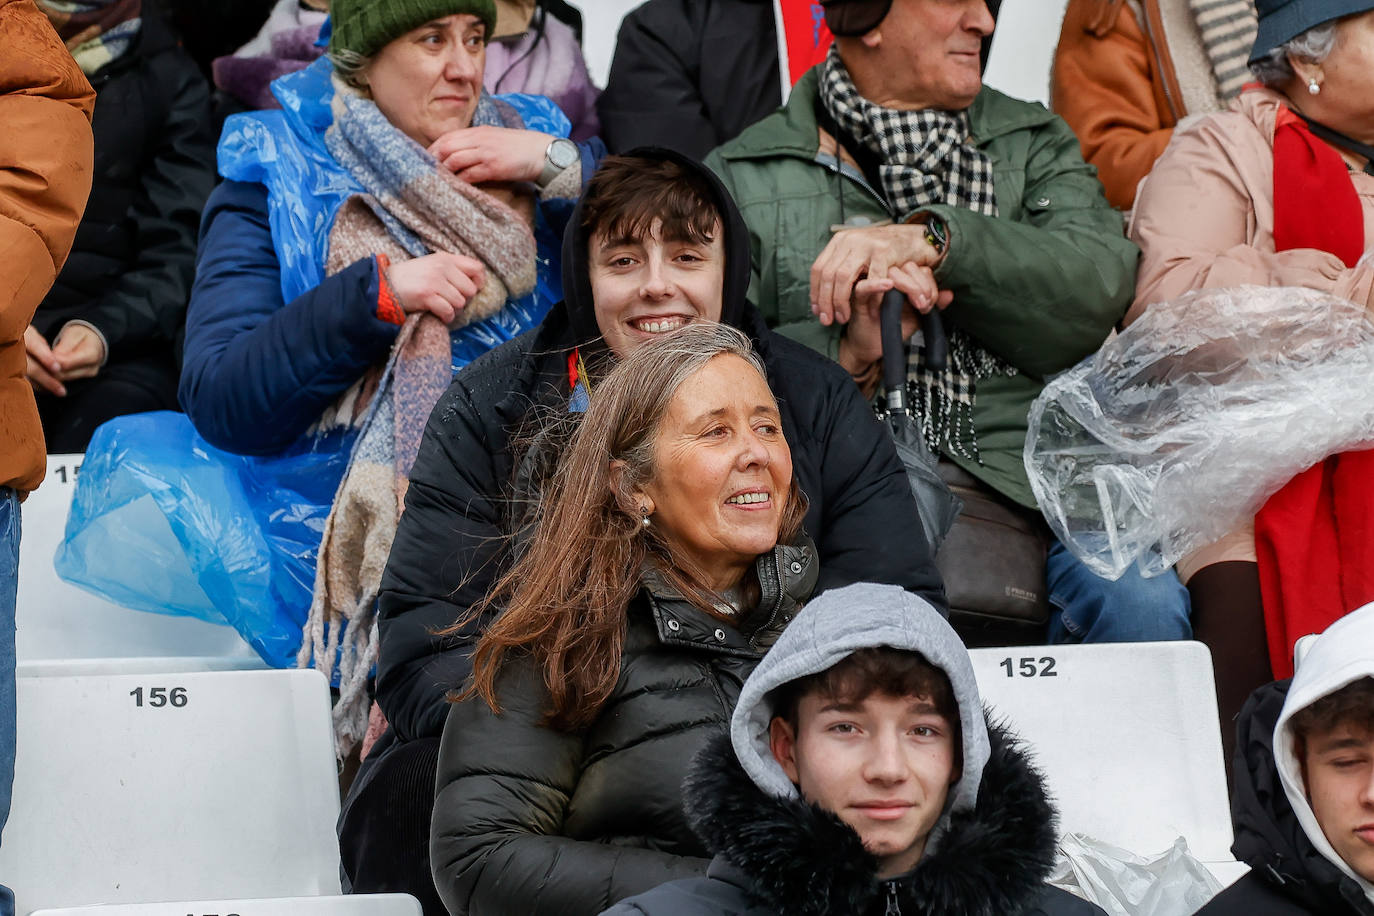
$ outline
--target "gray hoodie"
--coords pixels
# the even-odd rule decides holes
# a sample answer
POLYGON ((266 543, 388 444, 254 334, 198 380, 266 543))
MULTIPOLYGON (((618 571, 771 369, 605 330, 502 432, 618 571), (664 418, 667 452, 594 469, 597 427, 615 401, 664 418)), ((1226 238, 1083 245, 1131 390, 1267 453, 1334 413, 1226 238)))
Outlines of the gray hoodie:
POLYGON ((891 585, 858 584, 826 592, 800 612, 745 683, 731 721, 731 743, 747 775, 762 791, 779 798, 797 798, 798 792, 769 750, 769 727, 773 714, 771 694, 778 686, 828 669, 861 648, 884 647, 916 651, 948 676, 957 703, 963 739, 963 774, 946 799, 944 811, 926 844, 933 851, 952 813, 973 809, 991 748, 978 688, 966 647, 940 613, 924 599, 891 585))

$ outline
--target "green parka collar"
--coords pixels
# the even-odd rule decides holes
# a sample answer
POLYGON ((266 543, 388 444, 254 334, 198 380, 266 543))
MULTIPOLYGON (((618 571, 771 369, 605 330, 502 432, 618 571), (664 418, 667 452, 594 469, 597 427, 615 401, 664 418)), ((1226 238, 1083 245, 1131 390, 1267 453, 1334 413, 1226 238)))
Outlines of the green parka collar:
MULTIPOLYGON (((742 160, 788 155, 813 160, 819 155, 819 128, 814 107, 819 88, 819 64, 806 72, 794 87, 786 105, 718 152, 725 160, 742 160)), ((1037 127, 1053 120, 1055 116, 1042 106, 1029 106, 984 85, 968 110, 971 135, 976 147, 982 148, 997 138, 1020 130, 1037 127)))

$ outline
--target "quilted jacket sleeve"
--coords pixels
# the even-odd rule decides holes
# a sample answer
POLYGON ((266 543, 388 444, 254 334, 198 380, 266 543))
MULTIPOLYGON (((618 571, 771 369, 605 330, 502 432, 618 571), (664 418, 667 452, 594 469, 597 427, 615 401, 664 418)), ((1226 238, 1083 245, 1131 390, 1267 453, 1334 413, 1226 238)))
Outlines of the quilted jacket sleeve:
POLYGON ((0 397, 0 485, 29 490, 41 480, 44 466, 41 426, 25 374, 26 360, 22 339, 36 309, 52 285, 69 252, 91 188, 93 165, 93 143, 90 121, 95 94, 43 14, 28 0, 0 0, 0 183, 0 397))
POLYGON ((226 450, 246 454, 271 454, 288 446, 370 366, 385 357, 399 327, 377 317, 378 275, 374 258, 360 260, 289 303, 283 302, 278 263, 268 221, 266 189, 260 185, 226 180, 210 196, 202 224, 197 271, 187 315, 185 354, 179 393, 180 403, 206 441, 226 450))
POLYGON ((506 556, 500 505, 501 484, 494 463, 495 453, 505 445, 491 440, 466 386, 477 367, 470 367, 452 384, 433 410, 412 469, 406 502, 381 585, 379 600, 380 644, 376 695, 391 728, 403 740, 440 736, 448 710, 446 691, 466 681, 472 644, 488 620, 474 621, 459 638, 435 636, 435 632, 452 624, 489 591, 506 556))
POLYGON ((480 698, 454 704, 446 721, 438 766, 436 801, 431 833, 431 863, 438 892, 453 916, 595 916, 617 901, 670 881, 703 874, 707 860, 676 856, 654 850, 574 840, 560 835, 568 802, 579 780, 586 752, 580 735, 555 731, 540 724, 547 695, 532 663, 523 658, 509 664, 497 683, 503 713, 496 716, 480 698))

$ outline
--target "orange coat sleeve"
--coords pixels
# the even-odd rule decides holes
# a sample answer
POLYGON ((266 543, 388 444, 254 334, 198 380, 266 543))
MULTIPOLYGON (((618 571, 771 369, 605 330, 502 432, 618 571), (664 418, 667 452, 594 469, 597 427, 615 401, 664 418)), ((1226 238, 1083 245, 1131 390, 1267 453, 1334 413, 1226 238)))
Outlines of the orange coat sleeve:
POLYGON ((41 427, 27 377, 23 334, 68 255, 91 188, 93 169, 93 141, 90 120, 94 102, 94 91, 42 12, 29 0, 0 0, 0 254, 0 416, 0 485, 27 491, 41 480, 45 464, 41 427))
POLYGON ((1162 99, 1162 81, 1155 68, 1146 37, 1128 4, 1109 0, 1069 0, 1054 60, 1051 84, 1051 105, 1077 135, 1085 159, 1097 169, 1109 201, 1118 209, 1132 208, 1138 183, 1150 170, 1172 136, 1173 118, 1162 99))
POLYGON ((0 249, 8 253, 0 268, 0 328, 4 340, 12 339, 15 322, 25 326, 67 257, 90 190, 93 166, 93 144, 90 121, 94 103, 94 92, 48 21, 31 0, 0 0, 0 37, 6 50, 0 57, 0 123, 6 127, 0 135, 0 249))

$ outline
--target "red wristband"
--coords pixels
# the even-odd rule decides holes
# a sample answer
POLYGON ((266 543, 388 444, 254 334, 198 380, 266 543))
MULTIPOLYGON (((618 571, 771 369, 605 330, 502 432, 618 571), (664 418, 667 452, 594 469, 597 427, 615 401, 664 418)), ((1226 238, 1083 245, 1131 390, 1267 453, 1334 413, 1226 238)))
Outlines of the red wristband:
POLYGON ((389 259, 384 253, 375 255, 378 273, 378 298, 376 313, 378 319, 397 325, 402 325, 405 320, 405 314, 397 298, 392 291, 387 278, 386 272, 390 265, 389 259))

